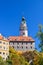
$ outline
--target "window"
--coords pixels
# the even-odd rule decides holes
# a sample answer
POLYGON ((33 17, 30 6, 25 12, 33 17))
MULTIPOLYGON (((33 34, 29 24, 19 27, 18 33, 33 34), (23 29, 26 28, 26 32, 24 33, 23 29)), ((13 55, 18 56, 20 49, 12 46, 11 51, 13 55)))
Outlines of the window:
POLYGON ((4 47, 3 47, 4 49, 6 48, 4 47))
POLYGON ((23 50, 23 45, 22 48, 23 50))
POLYGON ((32 41, 31 44, 32 46, 32 41))
POLYGON ((3 60, 5 59, 4 57, 3 60))
POLYGON ((8 47, 6 47, 6 50, 8 50, 8 47))
POLYGON ((13 44, 14 46, 14 43, 13 44))
POLYGON ((14 49, 14 46, 13 47, 14 49))
POLYGON ((18 45, 20 44, 18 43, 17 43, 18 45))
POLYGON ((25 32, 23 32, 23 35, 25 35, 25 32))
POLYGON ((16 47, 19 48, 19 46, 16 47))
POLYGON ((10 53, 6 53, 7 57, 9 54, 10 53))
POLYGON ((13 45, 13 42, 10 42, 10 45, 13 45))
POLYGON ((32 45, 31 48, 32 50, 32 45))
POLYGON ((3 42, 1 41, 0 41, 1 44, 3 42))
POLYGON ((5 54, 3 51, 3 56, 5 54))
POLYGON ((0 53, 1 55, 1 51, 0 53))
POLYGON ((22 44, 23 46, 23 43, 22 44))
POLYGON ((26 44, 27 46, 27 43, 26 44))
POLYGON ((8 43, 7 44, 8 46, 8 43))
POLYGON ((8 55, 8 53, 5 54, 8 55))
POLYGON ((0 46, 1 49, 3 47, 1 46, 0 46))
POLYGON ((2 43, 5 44, 5 42, 2 43))
POLYGON ((28 48, 27 45, 26 48, 28 48))

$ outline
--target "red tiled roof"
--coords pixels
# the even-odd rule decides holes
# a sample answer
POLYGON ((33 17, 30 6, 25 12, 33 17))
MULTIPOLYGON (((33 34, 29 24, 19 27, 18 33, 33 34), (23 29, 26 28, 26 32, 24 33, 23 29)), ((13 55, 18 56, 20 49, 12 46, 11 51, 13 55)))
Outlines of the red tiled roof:
POLYGON ((0 36, 0 40, 3 39, 3 36, 0 36))
POLYGON ((8 41, 8 39, 4 38, 1 34, 0 36, 0 40, 8 41))
POLYGON ((33 37, 29 37, 19 36, 11 36, 7 39, 9 39, 9 41, 35 41, 31 38, 33 37))

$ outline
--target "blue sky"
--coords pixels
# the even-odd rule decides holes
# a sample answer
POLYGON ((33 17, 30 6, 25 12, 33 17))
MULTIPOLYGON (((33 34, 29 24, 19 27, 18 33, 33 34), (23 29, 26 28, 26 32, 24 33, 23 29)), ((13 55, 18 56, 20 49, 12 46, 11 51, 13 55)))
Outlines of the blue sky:
POLYGON ((36 34, 38 30, 38 24, 43 24, 43 0, 0 0, 0 33, 1 33, 5 36, 7 37, 11 35, 14 36, 12 35, 16 36, 19 35, 19 29, 22 17, 23 15, 26 19, 28 28, 29 36, 31 36, 35 39, 36 43, 36 46, 38 50, 39 50, 38 46, 39 42, 35 37, 36 34))

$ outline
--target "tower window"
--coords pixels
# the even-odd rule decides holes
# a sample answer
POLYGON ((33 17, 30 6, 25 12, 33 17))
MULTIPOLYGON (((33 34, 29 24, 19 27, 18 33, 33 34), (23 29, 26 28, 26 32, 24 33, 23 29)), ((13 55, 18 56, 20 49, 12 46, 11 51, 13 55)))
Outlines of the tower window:
POLYGON ((25 35, 24 31, 23 34, 24 35, 25 35))

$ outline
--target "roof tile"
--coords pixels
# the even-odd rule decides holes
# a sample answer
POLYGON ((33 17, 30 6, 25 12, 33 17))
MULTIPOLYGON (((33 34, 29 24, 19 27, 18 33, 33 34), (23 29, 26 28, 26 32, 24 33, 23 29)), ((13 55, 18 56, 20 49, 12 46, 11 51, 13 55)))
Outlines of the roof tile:
POLYGON ((7 39, 9 39, 9 41, 35 41, 31 38, 33 37, 29 37, 17 36, 11 36, 7 39))

